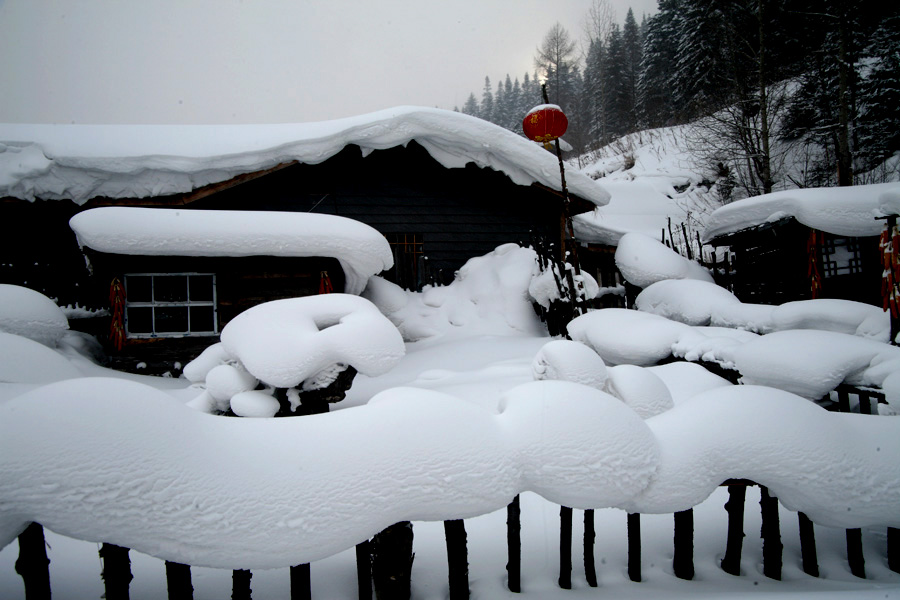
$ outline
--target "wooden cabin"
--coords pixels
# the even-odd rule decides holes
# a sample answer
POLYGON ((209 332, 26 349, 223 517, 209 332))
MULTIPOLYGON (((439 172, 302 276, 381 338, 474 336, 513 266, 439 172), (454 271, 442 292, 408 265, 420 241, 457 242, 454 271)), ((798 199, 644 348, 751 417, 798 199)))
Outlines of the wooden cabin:
MULTIPOLYGON (((60 137, 60 129, 35 128, 31 144, 42 149, 40 169, 17 171, 8 178, 12 183, 0 187, 0 208, 8 233, 0 242, 0 281, 31 287, 67 304, 110 310, 110 281, 118 277, 123 285, 180 286, 215 280, 216 304, 212 329, 200 335, 184 330, 182 347, 211 342, 231 316, 251 305, 270 299, 318 292, 323 270, 328 272, 335 291, 343 287, 333 256, 188 257, 106 253, 93 247, 83 254, 67 224, 70 218, 86 209, 110 206, 130 206, 199 211, 276 211, 340 216, 364 223, 378 231, 390 245, 394 266, 381 275, 412 291, 430 283, 447 284, 468 259, 485 254, 504 243, 528 244, 540 237, 561 247, 563 201, 556 158, 534 143, 486 122, 448 111, 408 108, 342 122, 324 124, 230 128, 158 128, 143 142, 141 129, 107 128, 96 132, 89 126, 73 126, 60 137), (86 159, 70 142, 81 134, 95 146, 109 143, 112 149, 137 145, 124 156, 107 155, 92 146, 86 159)), ((568 174, 570 213, 588 212, 609 198, 604 190, 584 175, 568 174)), ((127 331, 131 345, 162 348, 160 331, 137 331, 132 316, 127 331)), ((110 335, 94 324, 72 321, 72 327, 90 330, 102 339, 110 335)), ((0 126, 0 142, 9 138, 0 126)), ((190 360, 193 349, 178 362, 190 360)))

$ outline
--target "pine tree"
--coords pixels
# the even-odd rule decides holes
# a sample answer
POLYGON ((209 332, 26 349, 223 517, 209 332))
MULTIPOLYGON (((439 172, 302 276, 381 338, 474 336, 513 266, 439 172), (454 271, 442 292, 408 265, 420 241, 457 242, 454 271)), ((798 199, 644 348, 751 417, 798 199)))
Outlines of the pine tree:
POLYGON ((680 12, 680 0, 659 0, 659 13, 647 19, 646 32, 643 44, 641 66, 637 83, 637 107, 638 123, 640 127, 657 127, 674 123, 675 107, 672 98, 673 78, 671 65, 675 64, 676 57, 678 24, 680 12))
POLYGON ((872 66, 861 86, 860 93, 861 116, 858 129, 861 165, 861 170, 866 171, 873 169, 894 153, 900 151, 900 16, 894 15, 884 20, 873 36, 864 53, 872 66))
POLYGON ((474 95, 474 93, 470 93, 462 109, 462 113, 472 116, 479 117, 479 107, 478 102, 474 95))
POLYGON ((492 93, 490 78, 486 75, 482 96, 479 114, 480 118, 490 121, 493 115, 494 109, 494 104, 493 91, 492 93))
POLYGON ((622 75, 620 107, 621 117, 625 120, 624 127, 627 133, 637 131, 637 87, 642 53, 640 32, 632 10, 628 8, 622 34, 623 68, 622 75))

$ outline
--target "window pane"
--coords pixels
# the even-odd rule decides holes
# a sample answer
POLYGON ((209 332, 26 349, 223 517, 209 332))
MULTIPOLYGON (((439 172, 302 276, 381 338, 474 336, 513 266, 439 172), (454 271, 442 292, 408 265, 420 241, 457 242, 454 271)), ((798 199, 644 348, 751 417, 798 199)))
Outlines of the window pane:
POLYGON ((183 302, 187 301, 187 276, 183 275, 176 275, 172 276, 154 276, 154 298, 155 302, 183 302))
POLYGON ((189 277, 190 295, 191 302, 208 301, 213 301, 213 277, 210 275, 193 275, 189 277))
POLYGON ((126 328, 129 333, 152 333, 152 308, 146 307, 128 307, 126 311, 126 328))
POLYGON ((140 276, 128 275, 125 277, 126 289, 126 299, 130 302, 151 302, 152 298, 151 291, 151 276, 140 276))
POLYGON ((214 319, 214 312, 212 306, 194 306, 190 308, 190 328, 191 332, 215 332, 214 319))
POLYGON ((184 333, 188 331, 188 319, 187 307, 155 307, 155 333, 184 333))

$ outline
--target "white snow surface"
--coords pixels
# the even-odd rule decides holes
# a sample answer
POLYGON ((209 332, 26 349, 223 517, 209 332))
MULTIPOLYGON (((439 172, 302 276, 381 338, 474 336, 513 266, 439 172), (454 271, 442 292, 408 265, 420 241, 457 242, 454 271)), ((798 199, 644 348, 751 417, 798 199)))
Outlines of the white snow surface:
POLYGON ((658 281, 645 288, 636 298, 635 306, 638 310, 655 314, 690 325, 736 328, 763 334, 778 331, 796 329, 813 329, 843 333, 874 339, 885 343, 889 341, 890 318, 887 312, 876 306, 854 301, 838 299, 817 299, 787 302, 779 306, 742 303, 729 291, 713 283, 695 280, 671 280, 658 281))
POLYGON ((646 235, 632 232, 625 235, 619 240, 615 255, 616 264, 625 279, 630 283, 642 288, 665 279, 695 279, 713 283, 712 275, 703 267, 697 263, 687 259, 658 241, 646 235))
POLYGON ((900 214, 900 183, 886 183, 846 187, 797 189, 780 191, 741 200, 718 208, 709 216, 702 238, 707 241, 732 233, 790 217, 811 228, 840 236, 857 237, 878 236, 884 228, 884 222, 875 218, 889 214, 900 214))
MULTIPOLYGON (((275 125, 48 125, 0 124, 0 195, 27 199, 70 199, 81 205, 92 197, 139 198, 190 192, 202 186, 293 161, 312 164, 323 162, 349 145, 358 145, 364 153, 405 145, 414 140, 424 147, 434 159, 447 168, 460 168, 470 163, 502 172, 518 185, 538 183, 561 191, 558 160, 539 146, 510 131, 477 118, 452 111, 422 107, 402 106, 364 115, 324 122, 275 125)), ((589 177, 573 171, 566 176, 569 191, 599 206, 607 203, 610 195, 589 177)))
MULTIPOLYGON (((221 331, 221 345, 228 357, 238 360, 250 375, 270 386, 284 388, 294 388, 335 364, 351 365, 361 373, 372 376, 386 373, 406 353, 402 338, 397 328, 366 299, 348 294, 324 294, 268 302, 254 306, 235 317, 221 331)), ((221 386, 224 393, 253 389, 248 379, 243 389, 236 390, 234 380, 241 380, 229 371, 226 377, 228 383, 208 389, 212 393, 221 386)), ((213 367, 205 376, 207 385, 220 367, 213 367)), ((192 376, 198 376, 197 369, 191 367, 192 376)))
POLYGON ((61 354, 43 344, 26 337, 0 331, 0 382, 9 383, 48 383, 81 376, 81 372, 76 368, 61 354))
MULTIPOLYGON (((540 322, 531 304, 538 300, 529 294, 535 280, 546 281, 540 273, 534 250, 513 244, 503 244, 487 255, 470 259, 458 271, 453 282, 445 286, 426 286, 421 294, 408 292, 379 277, 373 277, 362 295, 374 303, 400 330, 405 340, 414 341, 432 337, 453 337, 461 335, 545 335, 545 328, 540 322)), ((595 281, 593 286, 588 285, 588 292, 598 290, 595 281)))
POLYGON ((0 331, 26 337, 52 348, 55 347, 69 328, 67 317, 53 300, 36 291, 20 286, 8 284, 0 284, 0 331))
POLYGON ((357 295, 364 289, 368 278, 393 266, 393 256, 388 242, 377 230, 363 223, 343 217, 322 214, 264 211, 185 210, 136 207, 100 207, 76 214, 69 222, 80 244, 101 252, 128 255, 203 256, 229 256, 332 257, 338 259, 346 275, 346 292, 357 295))
POLYGON ((519 492, 532 489, 553 501, 576 507, 609 506, 624 502, 646 487, 658 461, 656 440, 640 418, 614 398, 585 386, 557 381, 533 382, 507 392, 497 414, 441 393, 402 387, 381 393, 362 408, 294 419, 229 419, 201 413, 148 386, 119 380, 83 378, 46 386, 0 405, 0 547, 7 545, 32 520, 71 537, 113 543, 186 564, 236 568, 277 568, 321 559, 352 546, 400 519, 433 520, 470 517, 502 508, 519 492), (174 436, 183 444, 165 443, 174 436))

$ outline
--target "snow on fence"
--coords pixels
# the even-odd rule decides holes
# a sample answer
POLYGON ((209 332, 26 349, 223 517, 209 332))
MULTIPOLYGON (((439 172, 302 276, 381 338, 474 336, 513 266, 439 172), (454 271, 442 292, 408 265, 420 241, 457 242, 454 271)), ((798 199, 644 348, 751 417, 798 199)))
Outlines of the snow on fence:
MULTIPOLYGON (((44 386, 0 405, 0 541, 5 546, 34 521, 73 538, 102 542, 107 599, 128 597, 123 552, 125 546, 169 559, 173 583, 181 576, 182 598, 188 593, 184 569, 173 563, 236 568, 235 587, 248 592, 249 569, 292 566, 298 597, 308 597, 309 563, 355 545, 400 520, 446 521, 453 598, 467 596, 464 519, 501 509, 521 491, 531 490, 562 507, 560 586, 570 585, 572 509, 615 507, 628 511, 630 574, 639 579, 639 513, 676 514, 676 572, 687 579, 691 573, 691 510, 725 481, 735 488, 753 481, 763 485, 763 514, 777 514, 778 498, 787 509, 802 511, 812 522, 843 528, 898 526, 900 425, 894 418, 825 412, 797 395, 746 385, 714 389, 645 421, 622 402, 598 390, 566 381, 536 381, 507 391, 496 414, 434 391, 394 387, 355 409, 297 419, 230 419, 193 411, 162 392, 131 382, 107 379, 77 379, 44 386), (165 444, 174 435, 183 443, 165 444), (365 453, 354 451, 364 441, 365 453)), ((766 575, 778 577, 781 549, 777 525, 764 516, 766 575)), ((897 569, 897 531, 891 530, 891 568, 897 569)), ((510 553, 510 587, 516 587, 516 551, 510 553)), ((734 564, 737 535, 732 533, 726 564, 734 564)), ((368 581, 365 549, 360 549, 362 583, 368 581)), ((31 561, 37 571, 46 571, 46 557, 31 561)), ((515 548, 515 506, 508 509, 515 548)), ((736 498, 727 512, 739 524, 736 498)), ((32 586, 49 579, 38 573, 32 586)), ((847 538, 856 547, 856 533, 847 538)))

